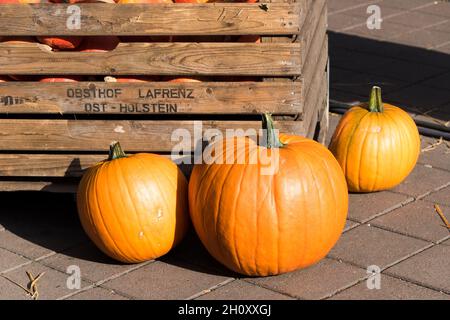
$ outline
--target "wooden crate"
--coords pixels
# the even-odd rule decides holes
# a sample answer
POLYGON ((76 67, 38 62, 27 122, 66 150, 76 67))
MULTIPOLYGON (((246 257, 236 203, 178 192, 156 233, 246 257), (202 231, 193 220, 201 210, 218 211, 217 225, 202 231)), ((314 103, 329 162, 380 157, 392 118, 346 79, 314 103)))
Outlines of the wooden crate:
MULTIPOLYGON (((276 124, 280 131, 324 140, 327 128, 327 73, 326 0, 277 1, 254 4, 165 4, 143 5, 80 4, 82 28, 72 30, 65 27, 67 19, 67 5, 0 5, 0 36, 37 36, 66 35, 169 36, 242 35, 262 35, 262 43, 214 42, 199 42, 121 43, 115 50, 105 53, 49 52, 37 44, 0 44, 0 75, 147 75, 206 76, 218 77, 214 82, 188 83, 155 82, 141 83, 80 82, 73 83, 8 82, 0 84, 0 190, 41 190, 71 192, 85 169, 98 161, 104 159, 111 141, 119 140, 127 152, 157 152, 168 156, 178 141, 172 141, 171 136, 174 129, 183 128, 192 131, 194 121, 201 120, 203 128, 234 129, 261 128, 260 113, 271 112, 277 120, 276 124), (240 82, 238 76, 260 77, 262 81, 240 82), (233 81, 221 81, 229 76, 235 77, 233 81)), ((190 146, 195 147, 198 143, 193 131, 190 146)))

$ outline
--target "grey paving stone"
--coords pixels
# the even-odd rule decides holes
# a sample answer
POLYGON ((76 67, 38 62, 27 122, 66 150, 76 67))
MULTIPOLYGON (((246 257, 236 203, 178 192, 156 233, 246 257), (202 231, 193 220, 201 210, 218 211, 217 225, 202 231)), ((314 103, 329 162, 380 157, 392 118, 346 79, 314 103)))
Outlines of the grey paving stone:
POLYGON ((48 254, 54 252, 40 245, 36 244, 9 231, 5 230, 4 232, 0 232, 0 247, 19 254, 33 260, 48 254))
POLYGON ((341 292, 331 298, 331 300, 450 300, 450 296, 443 293, 420 286, 383 274, 381 274, 381 285, 380 289, 368 289, 367 281, 364 281, 355 286, 341 292))
POLYGON ((25 263, 31 261, 27 259, 16 254, 1 248, 0 249, 0 274, 5 271, 25 263))
POLYGON ((447 240, 442 243, 441 244, 441 245, 445 245, 450 246, 450 239, 447 240))
POLYGON ((127 300, 129 299, 116 293, 112 290, 106 289, 100 287, 96 287, 80 293, 70 297, 66 300, 127 300))
POLYGON ((322 299, 330 296, 340 290, 358 282, 366 276, 366 270, 362 269, 331 259, 325 258, 317 264, 309 268, 277 276, 262 278, 250 278, 246 280, 264 287, 301 299, 322 299))
MULTIPOLYGON (((381 10, 382 19, 384 20, 388 17, 393 15, 404 14, 405 10, 387 5, 389 1, 382 1, 378 3, 377 4, 381 10)), ((369 17, 369 14, 367 13, 367 9, 370 4, 374 4, 375 1, 365 6, 361 6, 351 9, 345 11, 346 16, 347 15, 364 18, 363 22, 366 22, 369 17)))
POLYGON ((384 268, 430 245, 430 243, 374 227, 370 227, 366 225, 361 225, 343 234, 335 247, 331 251, 329 255, 331 257, 355 264, 363 268, 374 265, 384 268))
POLYGON ((449 54, 450 54, 450 43, 446 45, 444 45, 433 49, 435 50, 442 53, 449 54))
POLYGON ((219 284, 230 278, 183 268, 165 263, 157 261, 139 269, 131 272, 125 275, 105 283, 103 287, 115 290, 119 293, 124 293, 128 296, 134 297, 140 299, 185 299, 219 284))
MULTIPOLYGON (((437 242, 444 239, 449 235, 449 231, 444 226, 441 219, 435 211, 432 203, 419 200, 405 206, 371 221, 372 225, 378 226, 397 232, 420 238, 428 241, 437 242)), ((450 212, 450 207, 442 207, 442 210, 450 212)))
MULTIPOLYGON (((37 277, 39 273, 45 272, 45 273, 38 282, 37 286, 39 293, 39 300, 53 300, 72 293, 76 290, 68 288, 67 283, 69 275, 55 270, 38 263, 33 263, 4 274, 3 276, 20 284, 25 287, 29 283, 29 279, 25 271, 31 272, 34 277, 37 277)), ((81 280, 81 288, 87 285, 87 283, 81 280)))
POLYGON ((244 281, 236 280, 219 288, 211 292, 201 296, 195 300, 293 300, 293 298, 261 287, 244 281))
MULTIPOLYGON (((449 171, 450 171, 450 144, 449 142, 448 147, 445 141, 441 144, 436 146, 434 150, 426 151, 422 151, 419 158, 419 162, 426 165, 430 165, 435 168, 443 169, 449 171)), ((421 143, 422 150, 426 148, 436 144, 439 139, 427 137, 421 136, 422 145, 421 143)), ((426 121, 430 121, 429 119, 426 121)))
MULTIPOLYGON (((439 191, 435 192, 428 196, 424 198, 424 200, 442 205, 446 205, 446 206, 450 207, 450 186, 439 191)), ((448 211, 449 218, 450 220, 450 211, 446 208, 441 208, 445 211, 448 211)))
POLYGON ((0 277, 0 300, 25 300, 30 299, 30 296, 21 288, 7 279, 1 276, 0 277))
POLYGON ((106 256, 91 243, 87 242, 83 244, 68 250, 62 253, 54 255, 41 261, 44 264, 65 272, 69 266, 74 265, 78 266, 80 269, 82 278, 92 282, 96 282, 127 271, 138 266, 138 265, 120 263, 106 256))
POLYGON ((416 255, 386 270, 386 273, 394 275, 402 278, 408 280, 446 292, 448 295, 450 292, 450 247, 445 245, 435 245, 435 246, 416 255))
POLYGON ((382 191, 382 192, 359 194, 349 194, 349 207, 348 218, 358 222, 365 222, 377 216, 400 206, 412 200, 412 198, 406 195, 402 195, 387 191, 382 191))
POLYGON ((416 197, 423 196, 429 193, 450 183, 450 172, 434 168, 430 168, 426 166, 418 163, 413 171, 399 186, 395 187, 392 191, 401 193, 416 197))

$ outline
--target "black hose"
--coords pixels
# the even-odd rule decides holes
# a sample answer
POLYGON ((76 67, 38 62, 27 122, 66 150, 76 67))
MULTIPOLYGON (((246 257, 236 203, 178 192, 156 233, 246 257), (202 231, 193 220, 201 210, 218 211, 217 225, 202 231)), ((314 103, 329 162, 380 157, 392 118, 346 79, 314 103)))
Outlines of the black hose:
MULTIPOLYGON (((447 126, 436 124, 438 123, 429 122, 417 119, 414 120, 419 130, 419 133, 425 136, 436 138, 442 138, 446 140, 450 140, 450 127, 445 127, 447 126)), ((359 104, 359 102, 351 103, 346 103, 334 100, 330 100, 330 112, 339 114, 343 114, 347 111, 352 107, 359 104)))

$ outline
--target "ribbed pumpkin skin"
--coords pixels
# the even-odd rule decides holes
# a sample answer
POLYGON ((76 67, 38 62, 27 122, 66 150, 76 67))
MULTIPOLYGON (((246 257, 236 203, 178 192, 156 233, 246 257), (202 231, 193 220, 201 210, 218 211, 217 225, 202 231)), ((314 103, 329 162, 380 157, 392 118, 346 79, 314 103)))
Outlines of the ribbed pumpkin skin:
POLYGON ((195 165, 189 183, 189 200, 191 219, 199 237, 211 255, 231 270, 243 274, 253 276, 266 276, 289 272, 296 269, 310 266, 324 257, 338 240, 345 224, 348 206, 348 194, 345 179, 337 162, 326 148, 314 141, 304 138, 292 136, 280 136, 281 141, 287 145, 279 149, 279 171, 273 175, 260 175, 261 161, 256 164, 236 164, 236 158, 245 152, 248 160, 248 148, 241 147, 239 143, 244 139, 246 147, 255 143, 251 140, 243 138, 235 138, 237 152, 233 155, 230 151, 234 144, 226 139, 222 154, 227 164, 195 165))
POLYGON ((372 192, 390 189, 401 183, 412 171, 418 159, 420 152, 420 138, 417 127, 411 117, 404 111, 397 107, 384 103, 384 112, 370 112, 367 108, 358 106, 351 108, 343 117, 337 127, 330 144, 330 149, 340 164, 345 174, 349 190, 353 192, 372 192))
POLYGON ((187 197, 187 181, 177 166, 168 159, 157 155, 149 154, 138 154, 123 158, 103 162, 89 169, 82 178, 78 191, 77 200, 79 215, 83 227, 90 238, 104 253, 117 260, 127 263, 135 263, 157 258, 167 253, 182 239, 186 232, 189 224, 189 219, 187 197))

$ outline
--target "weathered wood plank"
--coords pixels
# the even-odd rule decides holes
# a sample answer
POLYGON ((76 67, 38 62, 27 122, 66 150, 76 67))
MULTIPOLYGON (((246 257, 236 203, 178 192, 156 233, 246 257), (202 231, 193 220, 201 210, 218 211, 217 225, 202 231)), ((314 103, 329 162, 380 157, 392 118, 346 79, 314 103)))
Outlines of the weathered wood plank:
MULTIPOLYGON (((107 158, 107 153, 103 154, 17 154, 0 154, 0 175, 1 179, 7 179, 11 177, 51 177, 55 178, 60 177, 81 177, 86 169, 107 158)), ((179 156, 161 155, 172 160, 182 161, 187 157, 179 156)), ((192 164, 192 157, 188 157, 191 161, 192 164)))
POLYGON ((5 35, 23 36, 28 35, 55 35, 55 29, 58 35, 230 35, 253 34, 297 34, 300 29, 300 22, 304 14, 300 3, 286 4, 281 3, 268 5, 268 10, 262 10, 258 4, 244 4, 217 3, 213 4, 127 4, 117 5, 95 4, 76 4, 80 8, 81 20, 80 28, 67 28, 68 19, 71 15, 66 4, 46 4, 22 6, 12 5, 2 5, 0 12, 0 36, 5 35))
POLYGON ((301 74, 300 44, 242 43, 122 43, 111 52, 54 52, 46 50, 43 46, 32 43, 0 43, 0 74, 35 74, 39 75, 58 74, 65 75, 69 74, 94 75, 102 74, 119 75, 213 75, 292 76, 301 74))
POLYGON ((42 191, 58 193, 77 193, 78 183, 74 182, 65 182, 43 181, 0 181, 0 192, 26 191, 42 191))
POLYGON ((303 106, 301 96, 301 83, 282 83, 244 82, 239 83, 229 82, 180 83, 160 82, 136 83, 114 83, 94 82, 60 83, 6 82, 0 84, 0 113, 37 113, 50 114, 54 113, 69 114, 163 114, 171 113, 182 114, 206 113, 211 114, 249 114, 270 112, 276 115, 293 114, 301 114, 303 106))
MULTIPOLYGON (((0 122, 0 150, 7 151, 11 150, 18 151, 63 151, 67 152, 86 151, 106 151, 112 141, 119 141, 128 152, 142 151, 165 152, 173 152, 175 146, 178 150, 191 151, 198 147, 206 130, 212 135, 225 134, 227 130, 245 130, 252 129, 255 135, 261 127, 261 121, 178 121, 156 120, 42 120, 3 119, 0 122)), ((287 121, 276 122, 277 127, 282 132, 293 134, 304 134, 303 122, 287 121)))

